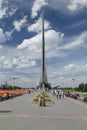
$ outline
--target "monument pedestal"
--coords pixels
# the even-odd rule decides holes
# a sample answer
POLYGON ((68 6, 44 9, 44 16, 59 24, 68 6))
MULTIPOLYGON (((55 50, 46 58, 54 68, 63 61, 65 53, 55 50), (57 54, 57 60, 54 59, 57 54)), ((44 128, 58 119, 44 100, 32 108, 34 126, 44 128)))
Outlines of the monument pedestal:
POLYGON ((45 106, 45 98, 44 94, 41 94, 40 98, 39 96, 39 106, 45 106))

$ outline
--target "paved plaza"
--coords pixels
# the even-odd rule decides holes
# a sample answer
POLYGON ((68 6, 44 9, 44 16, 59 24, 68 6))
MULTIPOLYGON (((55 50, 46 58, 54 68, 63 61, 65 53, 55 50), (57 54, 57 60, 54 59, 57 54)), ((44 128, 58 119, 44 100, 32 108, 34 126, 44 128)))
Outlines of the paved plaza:
POLYGON ((56 99, 56 97, 49 94, 54 101, 54 104, 46 104, 46 106, 44 107, 39 107, 39 104, 33 104, 32 101, 38 93, 37 92, 33 92, 35 93, 27 94, 11 99, 1 102, 0 103, 0 130, 87 130, 87 104, 73 99, 63 98, 65 99, 56 99))

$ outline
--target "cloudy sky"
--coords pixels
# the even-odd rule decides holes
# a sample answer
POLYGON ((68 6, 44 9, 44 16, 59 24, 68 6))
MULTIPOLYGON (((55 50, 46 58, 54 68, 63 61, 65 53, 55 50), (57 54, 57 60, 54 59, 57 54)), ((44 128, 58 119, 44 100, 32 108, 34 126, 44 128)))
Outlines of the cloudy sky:
POLYGON ((42 43, 41 30, 42 25, 41 24, 41 20, 42 14, 44 14, 45 24, 45 41, 46 47, 45 45, 46 55, 46 62, 48 82, 51 83, 52 87, 58 85, 62 87, 71 87, 75 86, 80 83, 87 83, 87 0, 50 0, 0 0, 0 84, 3 84, 6 80, 9 84, 13 84, 13 78, 15 78, 15 84, 20 86, 29 87, 35 86, 39 84, 41 71, 41 47, 42 43))

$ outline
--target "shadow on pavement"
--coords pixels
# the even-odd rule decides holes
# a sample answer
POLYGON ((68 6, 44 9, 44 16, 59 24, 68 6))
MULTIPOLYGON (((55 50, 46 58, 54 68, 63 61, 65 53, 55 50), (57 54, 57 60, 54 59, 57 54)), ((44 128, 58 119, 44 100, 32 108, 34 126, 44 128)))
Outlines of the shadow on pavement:
POLYGON ((1 110, 0 113, 9 113, 13 111, 7 110, 1 110))

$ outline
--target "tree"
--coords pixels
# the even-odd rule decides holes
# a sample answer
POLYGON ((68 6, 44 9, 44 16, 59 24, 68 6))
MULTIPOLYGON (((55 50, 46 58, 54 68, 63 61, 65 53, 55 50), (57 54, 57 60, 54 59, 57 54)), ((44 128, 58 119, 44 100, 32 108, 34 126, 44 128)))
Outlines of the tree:
POLYGON ((87 82, 86 84, 82 83, 81 83, 78 88, 78 91, 85 92, 87 92, 87 82))

